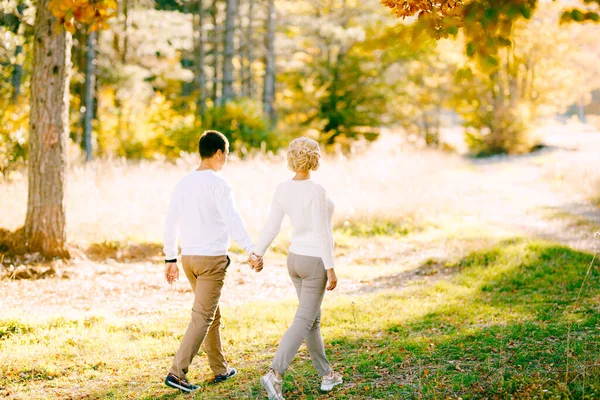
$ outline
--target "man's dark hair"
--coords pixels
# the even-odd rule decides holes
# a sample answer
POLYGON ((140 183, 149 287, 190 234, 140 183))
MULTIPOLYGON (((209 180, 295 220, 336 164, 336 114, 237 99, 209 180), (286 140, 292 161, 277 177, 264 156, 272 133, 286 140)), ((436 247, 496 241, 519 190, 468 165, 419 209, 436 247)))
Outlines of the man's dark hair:
POLYGON ((204 132, 199 141, 199 152, 202 159, 211 158, 219 149, 224 153, 226 153, 230 144, 227 139, 222 133, 213 130, 209 130, 204 132))

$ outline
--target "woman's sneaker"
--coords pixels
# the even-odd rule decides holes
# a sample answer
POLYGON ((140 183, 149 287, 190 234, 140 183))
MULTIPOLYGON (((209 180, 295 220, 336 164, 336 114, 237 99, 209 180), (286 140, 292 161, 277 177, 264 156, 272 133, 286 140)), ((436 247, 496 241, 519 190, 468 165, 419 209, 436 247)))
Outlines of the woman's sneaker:
POLYGON ((325 392, 327 392, 331 391, 334 387, 343 383, 343 380, 340 374, 333 372, 329 375, 327 375, 322 378, 321 390, 325 392))
POLYGON ((193 392, 199 389, 199 386, 190 384, 185 378, 181 379, 175 375, 169 372, 165 380, 165 384, 170 387, 180 390, 184 392, 189 393, 193 392))
POLYGON ((270 371, 261 378, 261 383, 263 387, 266 391, 268 395, 268 400, 285 400, 282 394, 282 380, 277 380, 275 375, 273 371, 270 371))

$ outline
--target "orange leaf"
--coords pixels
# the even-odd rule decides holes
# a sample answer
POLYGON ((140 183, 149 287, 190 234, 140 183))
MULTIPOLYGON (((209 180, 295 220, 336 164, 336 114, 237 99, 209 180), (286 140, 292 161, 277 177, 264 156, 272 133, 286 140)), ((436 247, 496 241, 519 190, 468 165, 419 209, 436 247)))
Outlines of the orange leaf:
POLYGON ((74 34, 76 31, 76 29, 72 21, 66 21, 64 25, 66 30, 72 34, 74 34))

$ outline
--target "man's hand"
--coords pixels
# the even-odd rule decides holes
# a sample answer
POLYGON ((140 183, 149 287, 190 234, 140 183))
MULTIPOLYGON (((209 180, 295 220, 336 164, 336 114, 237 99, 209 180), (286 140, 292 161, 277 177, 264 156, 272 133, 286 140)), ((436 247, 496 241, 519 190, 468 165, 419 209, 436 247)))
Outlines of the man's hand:
POLYGON ((263 268, 263 257, 258 255, 254 252, 250 254, 248 261, 250 264, 252 269, 256 272, 260 272, 263 268))
POLYGON ((179 277, 179 273, 178 266, 176 262, 168 262, 170 263, 166 263, 165 270, 165 275, 166 279, 169 284, 173 284, 179 277))
POLYGON ((329 269, 327 269, 327 277, 328 281, 327 290, 330 291, 334 290, 336 288, 338 280, 335 272, 333 268, 329 269))

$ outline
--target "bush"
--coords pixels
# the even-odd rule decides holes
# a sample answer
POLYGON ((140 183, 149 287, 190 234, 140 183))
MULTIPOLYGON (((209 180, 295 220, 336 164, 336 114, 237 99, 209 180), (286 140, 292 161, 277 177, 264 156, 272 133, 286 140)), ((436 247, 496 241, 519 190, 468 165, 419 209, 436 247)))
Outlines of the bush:
POLYGON ((177 159, 182 153, 197 153, 198 140, 203 131, 211 129, 220 131, 228 137, 233 151, 243 155, 253 148, 260 148, 264 150, 277 150, 281 145, 283 140, 268 128, 260 103, 247 100, 234 101, 216 108, 209 108, 202 122, 195 117, 195 107, 193 103, 184 110, 178 110, 170 100, 158 93, 151 98, 147 106, 134 108, 131 104, 125 102, 117 105, 113 94, 106 92, 102 101, 103 108, 100 112, 99 120, 102 124, 97 124, 98 138, 98 146, 101 154, 112 154, 133 159, 150 159, 163 156, 169 159, 177 159))
POLYGON ((209 109, 202 124, 204 130, 213 129, 222 132, 229 139, 232 149, 242 155, 246 153, 248 149, 256 148, 260 148, 264 150, 276 150, 282 145, 283 138, 279 137, 267 126, 267 119, 262 109, 261 103, 243 98, 242 100, 230 102, 225 105, 209 109))
POLYGON ((539 108, 537 104, 526 99, 518 99, 518 88, 509 86, 507 82, 511 82, 507 74, 494 73, 488 74, 476 69, 464 68, 456 73, 456 91, 453 95, 452 102, 457 112, 462 119, 465 130, 465 141, 471 153, 476 156, 488 156, 496 154, 513 154, 526 153, 532 151, 536 143, 531 134, 535 116, 539 108), (495 88, 507 86, 512 89, 500 96, 495 88))
POLYGON ((486 156, 505 153, 517 153, 517 154, 530 152, 536 144, 531 134, 531 125, 525 109, 521 108, 504 108, 500 109, 494 109, 489 112, 477 112, 470 116, 470 120, 466 121, 465 141, 471 153, 477 156, 486 156))
POLYGON ((115 155, 135 159, 149 159, 164 156, 171 158, 179 157, 181 152, 188 152, 192 149, 199 130, 195 125, 194 115, 189 112, 181 113, 174 109, 172 103, 159 93, 155 94, 149 101, 147 105, 134 104, 127 101, 118 102, 110 89, 101 93, 100 109, 95 131, 97 132, 99 154, 115 155))

